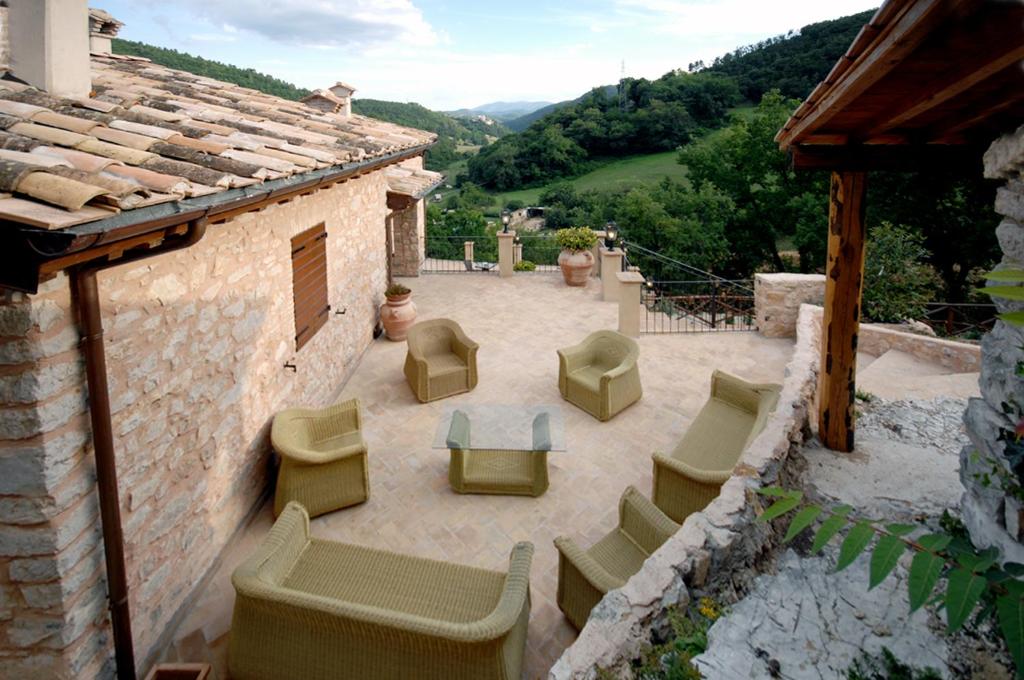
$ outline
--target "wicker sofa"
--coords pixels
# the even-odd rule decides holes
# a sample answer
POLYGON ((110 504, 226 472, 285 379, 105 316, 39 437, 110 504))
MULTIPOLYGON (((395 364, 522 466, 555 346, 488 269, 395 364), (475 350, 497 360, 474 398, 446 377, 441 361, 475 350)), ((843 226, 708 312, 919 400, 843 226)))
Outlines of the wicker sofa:
POLYGON ((404 367, 404 372, 411 388, 419 401, 424 403, 472 390, 476 386, 478 379, 476 359, 478 344, 469 339, 457 323, 448 319, 432 319, 415 324, 408 331, 407 339, 408 349, 404 367))
POLYGON ((450 450, 449 479, 450 485, 455 492, 466 494, 487 494, 541 496, 549 487, 547 453, 552 448, 548 414, 537 415, 533 422, 533 441, 531 450, 495 450, 471 448, 471 422, 464 412, 455 410, 446 443, 450 450))
POLYGON ((710 397, 673 451, 668 455, 657 453, 653 454, 653 501, 664 513, 681 524, 689 514, 702 510, 719 494, 722 484, 729 479, 736 464, 749 443, 760 434, 778 401, 781 386, 774 384, 755 384, 717 370, 712 375, 710 397))
POLYGON ((642 397, 642 389, 637 361, 639 356, 639 346, 634 340, 614 331, 603 330, 592 333, 578 345, 558 350, 559 362, 559 389, 562 397, 602 421, 608 420, 642 397))
POLYGON ((608 591, 622 587, 632 575, 639 571, 646 559, 678 530, 680 526, 667 517, 634 487, 628 486, 622 496, 619 505, 619 526, 585 552, 571 538, 559 537, 554 540, 559 553, 559 566, 557 596, 558 606, 577 629, 583 629, 592 609, 608 591))
POLYGON ((321 410, 294 408, 283 411, 274 416, 271 433, 272 447, 282 457, 275 492, 274 513, 278 515, 289 501, 298 501, 314 516, 364 502, 369 498, 369 481, 367 463, 367 448, 361 433, 361 418, 358 400, 352 399, 321 410))
POLYGON ((308 513, 297 503, 287 504, 260 548, 233 572, 232 581, 236 594, 228 653, 229 672, 234 680, 279 680, 283 678, 322 680, 345 678, 446 680, 451 678, 517 680, 521 677, 530 606, 529 574, 533 545, 519 542, 513 549, 508 573, 503 573, 310 538, 308 513))

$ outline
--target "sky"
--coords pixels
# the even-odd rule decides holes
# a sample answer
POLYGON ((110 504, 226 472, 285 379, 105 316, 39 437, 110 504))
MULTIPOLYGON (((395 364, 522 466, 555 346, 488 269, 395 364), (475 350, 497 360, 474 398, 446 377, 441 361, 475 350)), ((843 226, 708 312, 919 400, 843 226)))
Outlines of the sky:
POLYGON ((575 0, 566 1, 516 0, 500 3, 476 0, 92 0, 91 6, 103 8, 125 24, 119 37, 149 43, 264 72, 307 88, 327 87, 340 80, 357 87, 356 97, 417 102, 436 110, 451 110, 498 101, 560 101, 574 98, 595 86, 617 82, 624 68, 626 76, 653 78, 701 59, 708 63, 727 51, 819 21, 847 15, 875 7, 879 0, 575 0))

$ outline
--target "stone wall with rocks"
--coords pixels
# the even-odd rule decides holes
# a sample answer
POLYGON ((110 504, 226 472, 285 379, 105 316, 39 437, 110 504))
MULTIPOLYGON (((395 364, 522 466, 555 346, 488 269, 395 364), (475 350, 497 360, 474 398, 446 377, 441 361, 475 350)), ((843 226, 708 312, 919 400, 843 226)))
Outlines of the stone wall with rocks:
POLYGON ((800 308, 796 325, 797 339, 787 371, 779 404, 760 435, 751 443, 719 495, 705 510, 688 516, 681 529, 645 562, 641 570, 620 589, 609 592, 595 608, 582 632, 550 670, 549 680, 596 679, 600 670, 610 671, 615 677, 630 677, 628 665, 651 640, 652 631, 665 631, 669 609, 687 606, 692 592, 712 592, 729 602, 747 589, 758 572, 757 563, 770 551, 777 537, 770 525, 756 521, 766 504, 756 492, 760 488, 777 484, 790 485, 789 453, 805 441, 817 381, 822 309, 805 304, 800 308))
MULTIPOLYGON (((1013 478, 1008 461, 1004 454, 1006 443, 1002 438, 1013 431, 1024 415, 1024 381, 1018 371, 1024 356, 1024 329, 998 320, 992 331, 982 338, 980 398, 970 399, 965 420, 971 443, 962 450, 960 475, 965 491, 961 503, 963 518, 976 544, 999 547, 1005 559, 1024 563, 1024 508, 1020 500, 1004 493, 998 480, 987 486, 980 481, 980 475, 992 472, 994 466, 1013 478), (1004 404, 1009 405, 1010 413, 1004 411, 1004 404)), ((1014 133, 996 140, 984 155, 985 177, 1004 181, 998 191, 994 209, 1004 217, 996 232, 1003 255, 999 268, 1024 269, 1024 125, 1014 133)), ((995 303, 1001 312, 1024 310, 1024 305, 995 297, 995 303)), ((993 281, 989 285, 1002 285, 993 281)))
MULTIPOLYGON (((141 665, 225 545, 267 490, 273 468, 267 435, 273 413, 291 405, 321 406, 332 402, 372 338, 386 281, 386 182, 383 170, 209 228, 203 241, 188 249, 102 272, 99 277, 128 568, 131 610, 137 658, 141 665), (299 351, 295 350, 290 237, 321 222, 326 223, 329 300, 337 314, 299 351)), ((0 301, 0 479, 0 665, 10 677, 112 677, 99 526, 84 378, 67 276, 61 275, 43 285, 37 295, 9 294, 0 301)))
POLYGON ((412 277, 418 277, 423 262, 425 250, 425 209, 423 200, 419 200, 407 209, 393 212, 389 217, 389 225, 392 235, 392 242, 391 263, 393 276, 412 277))
POLYGON ((756 322, 758 330, 766 337, 795 337, 800 306, 804 304, 823 305, 825 290, 825 276, 816 274, 772 273, 757 273, 754 278, 756 322))
POLYGON ((886 326, 875 324, 861 324, 858 336, 858 350, 878 357, 890 350, 898 350, 912 355, 922 360, 940 365, 956 373, 972 373, 980 371, 981 359, 981 349, 979 345, 961 342, 899 330, 886 326))

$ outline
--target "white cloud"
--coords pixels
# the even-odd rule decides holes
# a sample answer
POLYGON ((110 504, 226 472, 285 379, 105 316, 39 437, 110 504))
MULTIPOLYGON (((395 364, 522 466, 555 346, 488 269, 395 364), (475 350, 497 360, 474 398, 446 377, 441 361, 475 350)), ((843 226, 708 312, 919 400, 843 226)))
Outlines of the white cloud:
POLYGON ((363 48, 396 41, 412 45, 427 46, 438 43, 438 35, 424 18, 422 12, 408 0, 167 0, 164 5, 173 3, 186 6, 197 15, 213 24, 255 33, 277 42, 304 47, 363 48))

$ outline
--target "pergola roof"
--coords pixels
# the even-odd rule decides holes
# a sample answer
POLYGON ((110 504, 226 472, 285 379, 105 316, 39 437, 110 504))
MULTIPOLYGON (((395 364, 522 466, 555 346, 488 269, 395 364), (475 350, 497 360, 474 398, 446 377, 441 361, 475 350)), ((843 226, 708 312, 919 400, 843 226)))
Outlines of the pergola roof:
POLYGON ((979 158, 984 147, 999 135, 1016 128, 1024 118, 1024 3, 1013 0, 887 0, 858 34, 850 48, 775 136, 783 150, 789 150, 797 168, 875 169, 962 161, 966 157, 979 158))

